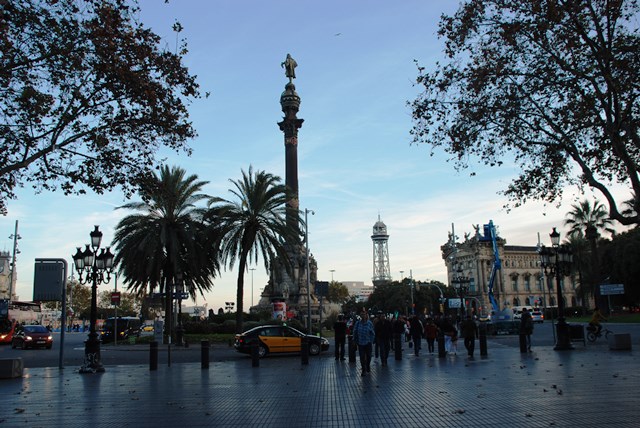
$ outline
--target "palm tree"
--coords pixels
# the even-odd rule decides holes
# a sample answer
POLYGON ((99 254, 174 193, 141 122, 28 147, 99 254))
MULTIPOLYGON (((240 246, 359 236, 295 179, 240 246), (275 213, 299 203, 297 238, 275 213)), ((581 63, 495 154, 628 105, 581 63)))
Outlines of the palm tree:
POLYGON ((215 197, 209 200, 210 210, 207 217, 210 223, 220 226, 224 237, 219 250, 223 264, 233 268, 237 258, 238 262, 236 313, 236 332, 241 333, 243 329, 243 302, 244 276, 248 262, 257 263, 260 254, 268 271, 270 262, 277 258, 288 264, 289 258, 286 251, 286 243, 296 242, 299 238, 297 231, 286 224, 286 203, 288 198, 287 191, 280 178, 264 171, 256 171, 254 175, 251 165, 247 174, 243 169, 241 180, 230 180, 234 187, 229 190, 234 197, 233 201, 215 197))
MULTIPOLYGON (((579 286, 578 286, 577 291, 580 295, 581 304, 586 307, 588 300, 585 296, 593 294, 589 286, 592 282, 590 278, 586 278, 590 271, 589 267, 591 263, 588 256, 589 252, 588 243, 582 233, 567 234, 567 239, 563 242, 570 247, 575 260, 573 264, 574 269, 577 273, 579 286)), ((574 279, 572 274, 572 280, 574 279)))
POLYGON ((597 249, 597 240, 599 233, 603 231, 611 234, 615 234, 615 230, 611 227, 613 222, 609 217, 605 206, 598 201, 594 201, 593 206, 586 199, 578 204, 572 204, 572 210, 568 212, 564 224, 571 227, 567 234, 585 238, 589 241, 591 248, 591 259, 589 277, 591 283, 589 289, 592 294, 595 290, 595 285, 598 281, 596 268, 598 264, 597 249))
POLYGON ((608 213, 604 205, 598 201, 594 201, 593 206, 586 199, 578 204, 572 204, 572 210, 568 212, 564 224, 570 226, 569 234, 581 234, 589 239, 589 234, 594 230, 595 232, 602 231, 615 235, 615 231, 612 227, 613 222, 609 217, 608 213))
POLYGON ((182 281, 185 288, 192 296, 211 290, 214 278, 219 271, 219 262, 217 258, 215 230, 206 226, 201 219, 205 209, 195 206, 199 202, 210 197, 200 192, 207 181, 199 181, 196 175, 186 176, 185 170, 175 167, 162 166, 159 176, 154 176, 142 185, 139 192, 142 202, 132 202, 117 208, 141 211, 123 218, 116 227, 114 238, 116 253, 115 263, 124 278, 128 290, 144 295, 156 289, 167 294, 166 304, 167 327, 171 326, 171 291, 176 281, 182 281))

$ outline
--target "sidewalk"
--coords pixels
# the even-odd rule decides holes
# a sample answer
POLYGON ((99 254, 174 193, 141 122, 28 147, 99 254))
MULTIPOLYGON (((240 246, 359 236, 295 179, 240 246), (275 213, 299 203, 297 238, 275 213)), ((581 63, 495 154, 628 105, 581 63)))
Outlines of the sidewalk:
POLYGON ((359 363, 336 362, 331 351, 319 357, 311 357, 309 365, 302 365, 299 356, 270 356, 260 361, 260 367, 253 368, 249 357, 234 361, 212 362, 208 371, 193 363, 159 366, 157 371, 149 371, 148 366, 108 366, 103 374, 83 375, 72 369, 60 370, 56 368, 26 369, 24 379, 0 379, 0 427, 163 427, 172 426, 195 427, 431 427, 578 427, 597 426, 636 427, 640 419, 640 362, 636 351, 609 351, 606 346, 595 346, 562 352, 555 351, 550 347, 541 347, 528 354, 520 354, 518 349, 489 343, 489 357, 481 358, 476 350, 476 359, 468 361, 461 346, 459 355, 439 359, 436 354, 415 357, 406 350, 401 361, 390 358, 387 368, 374 359, 370 375, 360 377, 359 363))

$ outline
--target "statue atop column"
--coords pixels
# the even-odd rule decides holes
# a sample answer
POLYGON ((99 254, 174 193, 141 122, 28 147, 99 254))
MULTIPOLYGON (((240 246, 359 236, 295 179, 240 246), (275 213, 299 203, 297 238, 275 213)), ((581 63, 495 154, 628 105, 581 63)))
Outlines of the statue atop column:
POLYGON ((281 63, 281 67, 285 68, 285 73, 286 77, 288 77, 291 84, 294 78, 296 78, 295 73, 295 69, 297 66, 297 62, 292 58, 290 54, 287 54, 285 61, 281 63))

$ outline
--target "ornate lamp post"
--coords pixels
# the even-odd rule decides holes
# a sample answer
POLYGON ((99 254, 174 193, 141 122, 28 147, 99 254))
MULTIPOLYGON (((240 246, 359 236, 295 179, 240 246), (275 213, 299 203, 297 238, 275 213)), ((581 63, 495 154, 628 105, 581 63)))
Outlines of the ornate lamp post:
POLYGON ((459 264, 458 265, 455 276, 453 277, 452 282, 460 298, 460 319, 463 320, 465 315, 465 311, 464 298, 468 289, 468 285, 470 281, 469 277, 464 276, 462 266, 463 265, 459 264))
POLYGON ((110 251, 110 247, 100 249, 101 240, 103 234, 99 230, 99 226, 96 225, 94 231, 90 232, 91 244, 86 246, 84 253, 79 246, 76 253, 73 257, 74 263, 79 275, 79 284, 86 284, 91 282, 92 286, 90 324, 90 330, 87 341, 85 341, 85 360, 83 365, 80 369, 80 373, 88 373, 105 372, 104 368, 101 363, 100 350, 100 344, 96 330, 97 308, 97 285, 101 283, 108 283, 110 280, 110 275, 113 271, 113 266, 114 256, 110 251), (83 274, 87 275, 83 278, 83 274))
POLYGON ((562 276, 570 275, 573 261, 573 256, 570 247, 566 245, 560 245, 560 236, 555 227, 550 235, 552 244, 552 248, 547 248, 543 245, 540 249, 541 264, 546 274, 554 275, 556 279, 556 286, 558 310, 558 320, 556 325, 557 339, 554 350, 570 350, 574 349, 571 344, 569 326, 566 322, 564 315, 565 308, 561 285, 562 276))
POLYGON ((235 302, 225 302, 225 308, 227 311, 227 313, 232 313, 230 312, 234 309, 235 303, 235 302))

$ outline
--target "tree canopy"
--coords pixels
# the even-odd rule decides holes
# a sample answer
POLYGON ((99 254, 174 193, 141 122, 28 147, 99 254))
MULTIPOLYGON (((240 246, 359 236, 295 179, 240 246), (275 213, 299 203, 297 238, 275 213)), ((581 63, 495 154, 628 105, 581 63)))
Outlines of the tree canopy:
POLYGON ((17 189, 29 184, 37 191, 61 189, 65 194, 86 192, 88 188, 98 193, 120 186, 128 196, 132 194, 139 179, 149 176, 156 166, 156 153, 160 147, 191 153, 185 142, 196 135, 188 118, 187 105, 200 94, 198 84, 180 60, 187 50, 184 44, 173 53, 159 48, 160 37, 137 21, 139 9, 135 0, 23 0, 0 2, 0 213, 6 214, 8 200, 15 199, 17 189))
POLYGON ((640 199, 634 197, 632 210, 627 210, 611 191, 612 183, 621 183, 634 195, 640 195, 640 137, 638 130, 640 108, 639 93, 640 38, 638 32, 639 7, 637 0, 465 0, 453 16, 442 16, 438 34, 445 39, 446 64, 437 63, 431 72, 420 65, 417 84, 425 89, 411 104, 414 122, 413 142, 429 144, 433 150, 443 148, 458 169, 468 168, 472 157, 489 166, 500 166, 512 161, 517 175, 503 192, 516 207, 531 199, 557 202, 568 185, 589 186, 602 194, 607 202, 610 217, 626 225, 640 223, 640 199))

